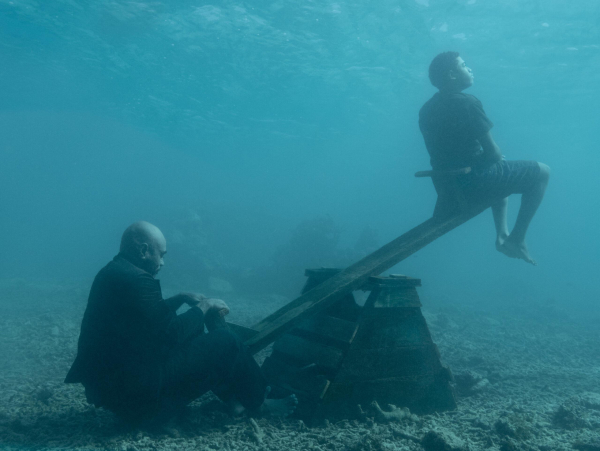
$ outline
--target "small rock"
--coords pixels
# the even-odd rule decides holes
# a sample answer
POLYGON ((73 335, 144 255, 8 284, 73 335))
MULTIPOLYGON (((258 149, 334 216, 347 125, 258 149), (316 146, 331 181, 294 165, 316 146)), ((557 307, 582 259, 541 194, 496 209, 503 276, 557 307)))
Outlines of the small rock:
POLYGON ((491 385, 488 379, 483 378, 479 381, 472 387, 471 388, 471 392, 474 393, 478 393, 487 390, 491 385))
POLYGON ((51 399, 54 393, 51 389, 47 387, 43 387, 36 391, 35 398, 39 401, 47 405, 49 401, 50 397, 51 399))
POLYGON ((490 448, 494 446, 495 446, 495 444, 491 436, 487 435, 485 438, 485 446, 486 448, 490 448))
POLYGON ((585 392, 579 396, 580 401, 583 406, 589 409, 600 411, 600 394, 591 392, 585 392))
POLYGON ((409 408, 400 408, 390 404, 388 406, 388 411, 383 411, 377 402, 378 401, 373 401, 370 406, 370 410, 375 414, 376 418, 380 421, 402 421, 406 420, 414 422, 418 421, 418 417, 410 412, 409 408))
POLYGON ((505 438, 500 445, 500 451, 520 451, 521 447, 513 440, 509 438, 505 438))
POLYGON ((162 432, 168 436, 175 439, 181 437, 181 434, 179 430, 174 426, 169 424, 162 427, 162 432))
POLYGON ((262 445, 265 434, 258 424, 255 419, 251 418, 250 417, 251 433, 251 437, 260 445, 262 445))
POLYGON ((590 442, 576 442, 573 446, 574 449, 582 451, 600 451, 600 439, 598 439, 598 440, 590 442))
POLYGON ((494 425, 497 434, 504 437, 514 437, 516 436, 516 432, 510 423, 505 419, 498 419, 494 425))
POLYGON ((308 428, 304 422, 305 421, 299 420, 298 419, 296 423, 297 431, 304 431, 308 430, 308 428))
POLYGON ((432 323, 434 326, 443 330, 450 329, 455 329, 459 328, 458 324, 451 319, 446 315, 441 313, 436 315, 436 316, 432 318, 432 323))
POLYGON ((554 424, 565 429, 572 430, 580 428, 584 428, 589 426, 589 422, 587 419, 591 410, 586 407, 586 403, 591 403, 592 406, 593 404, 594 397, 580 396, 575 396, 568 399, 562 404, 558 408, 553 417, 554 424))
POLYGON ((439 429, 430 431, 421 439, 421 444, 426 451, 465 451, 469 449, 468 445, 463 440, 459 438, 451 432, 446 430, 439 429))
POLYGON ((490 387, 490 382, 480 374, 474 371, 469 370, 456 375, 455 373, 454 378, 458 394, 462 396, 470 396, 483 391, 490 387))
POLYGON ((494 425, 497 434, 502 437, 508 437, 519 440, 525 440, 529 438, 531 434, 530 426, 525 422, 521 416, 514 416, 499 418, 494 425))

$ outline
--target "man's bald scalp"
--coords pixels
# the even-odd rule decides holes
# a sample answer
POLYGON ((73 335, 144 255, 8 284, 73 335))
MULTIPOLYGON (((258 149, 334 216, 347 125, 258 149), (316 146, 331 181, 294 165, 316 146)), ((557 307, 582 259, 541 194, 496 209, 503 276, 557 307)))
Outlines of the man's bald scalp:
POLYGON ((130 225, 124 232, 121 239, 120 249, 120 253, 127 255, 135 255, 143 244, 147 244, 151 246, 159 239, 164 238, 162 233, 158 227, 146 221, 139 221, 130 225))

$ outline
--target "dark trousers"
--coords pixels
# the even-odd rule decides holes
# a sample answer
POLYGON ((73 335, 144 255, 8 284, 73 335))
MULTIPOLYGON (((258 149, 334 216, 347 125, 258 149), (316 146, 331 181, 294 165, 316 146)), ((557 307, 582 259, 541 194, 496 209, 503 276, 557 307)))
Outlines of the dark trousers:
POLYGON ((223 400, 227 401, 234 397, 248 410, 256 410, 263 404, 267 383, 259 366, 238 337, 228 329, 216 329, 211 332, 199 335, 172 350, 164 366, 159 403, 159 417, 169 416, 207 392, 212 391, 223 400))

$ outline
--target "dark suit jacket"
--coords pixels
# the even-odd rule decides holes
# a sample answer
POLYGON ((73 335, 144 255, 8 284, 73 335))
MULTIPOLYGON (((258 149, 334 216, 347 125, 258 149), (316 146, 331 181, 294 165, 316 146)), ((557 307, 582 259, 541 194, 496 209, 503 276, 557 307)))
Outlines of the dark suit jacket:
POLYGON ((202 333, 204 329, 202 310, 192 308, 180 315, 175 314, 176 305, 163 300, 159 281, 118 254, 112 261, 99 272, 93 283, 81 327, 77 356, 65 380, 66 383, 82 383, 85 387, 88 401, 98 406, 104 406, 114 411, 125 410, 155 403, 159 397, 164 363, 171 349, 202 333))

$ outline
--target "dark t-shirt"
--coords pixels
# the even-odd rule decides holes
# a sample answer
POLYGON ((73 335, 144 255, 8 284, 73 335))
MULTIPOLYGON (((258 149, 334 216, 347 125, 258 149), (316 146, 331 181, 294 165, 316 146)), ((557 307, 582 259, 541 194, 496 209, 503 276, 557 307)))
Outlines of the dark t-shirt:
POLYGON ((461 93, 442 93, 438 92, 428 101, 424 104, 419 113, 419 124, 430 157, 431 165, 434 170, 451 170, 470 166, 475 167, 484 163, 480 158, 482 153, 481 145, 478 140, 492 128, 493 124, 486 115, 480 101, 472 95, 461 93))

